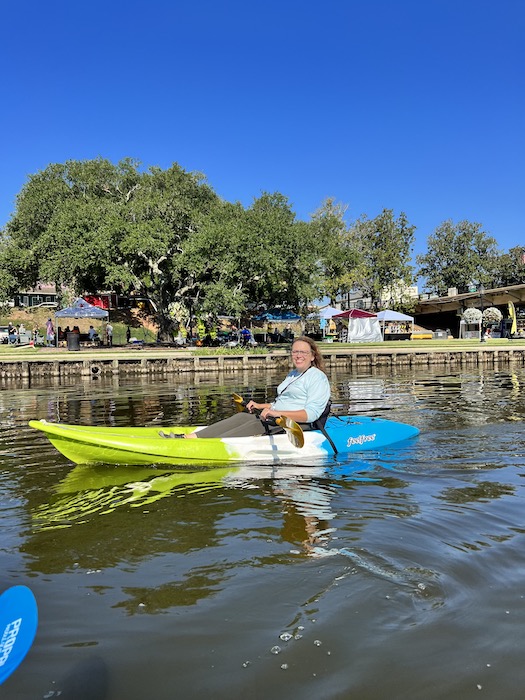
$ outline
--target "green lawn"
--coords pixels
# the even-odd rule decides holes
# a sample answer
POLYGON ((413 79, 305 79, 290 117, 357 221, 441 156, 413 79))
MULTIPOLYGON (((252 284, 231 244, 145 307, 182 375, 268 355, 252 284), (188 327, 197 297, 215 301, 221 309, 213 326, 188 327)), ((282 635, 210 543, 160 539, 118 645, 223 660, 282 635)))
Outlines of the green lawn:
MULTIPOLYGON (((396 341, 373 343, 317 343, 322 352, 328 354, 344 350, 360 350, 367 349, 393 352, 408 349, 412 349, 435 351, 499 347, 504 348, 520 347, 525 344, 525 339, 522 341, 502 339, 492 339, 483 343, 477 340, 432 340, 396 341)), ((49 354, 50 348, 23 346, 19 347, 6 344, 0 344, 0 359, 7 356, 28 357, 40 354, 49 354)), ((210 355, 217 354, 237 354, 250 353, 249 349, 237 348, 192 348, 186 351, 192 354, 210 355)), ((250 351, 259 354, 275 351, 290 350, 290 344, 279 345, 260 346, 250 351)), ((119 333, 114 333, 114 343, 120 353, 126 348, 125 333, 126 329, 123 325, 119 333)), ((153 335, 146 332, 144 336, 145 343, 150 343, 149 347, 159 350, 163 349, 162 345, 156 346, 153 342, 153 335)), ((105 354, 112 351, 109 347, 83 349, 84 352, 105 354)), ((166 352, 174 352, 174 348, 165 347, 166 352)), ((135 353, 137 349, 129 347, 129 352, 135 353)), ((59 352, 63 352, 65 348, 61 348, 59 352)))
MULTIPOLYGON (((477 340, 464 339, 440 340, 426 339, 428 340, 414 340, 390 341, 371 343, 318 343, 318 346, 323 350, 337 349, 338 347, 369 348, 380 348, 386 350, 393 350, 405 348, 413 348, 451 349, 481 347, 507 346, 520 345, 520 341, 504 339, 491 339, 485 342, 481 342, 477 340)), ((525 345, 525 338, 521 342, 525 345)))

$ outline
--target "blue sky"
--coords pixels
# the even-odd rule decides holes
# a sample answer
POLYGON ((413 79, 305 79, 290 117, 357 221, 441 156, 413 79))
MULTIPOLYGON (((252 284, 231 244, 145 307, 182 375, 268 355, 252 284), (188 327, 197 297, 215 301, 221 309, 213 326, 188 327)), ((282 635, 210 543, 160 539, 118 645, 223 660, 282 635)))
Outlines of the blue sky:
POLYGON ((0 114, 2 149, 0 161, 0 227, 14 212, 15 198, 29 175, 54 162, 103 156, 114 162, 128 156, 164 168, 177 161, 184 169, 201 171, 220 197, 248 205, 264 190, 286 194, 299 218, 307 219, 328 196, 348 205, 349 222, 364 214, 374 218, 384 207, 406 213, 411 224, 417 226, 415 253, 425 252, 427 236, 445 219, 477 221, 505 249, 525 242, 522 210, 525 178, 525 3, 521 0, 179 0, 120 1, 22 0, 2 4, 0 53, 4 99, 0 114))

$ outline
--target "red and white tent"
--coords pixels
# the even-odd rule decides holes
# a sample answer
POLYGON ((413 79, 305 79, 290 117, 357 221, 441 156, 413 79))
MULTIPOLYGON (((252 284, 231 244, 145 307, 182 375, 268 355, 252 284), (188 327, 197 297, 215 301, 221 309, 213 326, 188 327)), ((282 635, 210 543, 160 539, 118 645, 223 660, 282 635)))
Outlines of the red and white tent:
POLYGON ((339 338, 344 342, 381 342, 383 339, 380 323, 376 314, 366 311, 358 309, 350 309, 333 316, 333 320, 337 322, 339 320, 348 326, 346 336, 343 332, 339 338))

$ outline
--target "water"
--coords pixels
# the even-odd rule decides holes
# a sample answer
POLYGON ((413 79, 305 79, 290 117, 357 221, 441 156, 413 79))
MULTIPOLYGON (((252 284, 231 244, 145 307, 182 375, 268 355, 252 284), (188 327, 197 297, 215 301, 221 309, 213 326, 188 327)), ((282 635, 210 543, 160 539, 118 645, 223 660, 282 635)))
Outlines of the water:
POLYGON ((380 416, 418 425, 422 435, 408 445, 316 466, 257 467, 252 465, 194 472, 124 467, 72 466, 42 435, 26 427, 30 418, 109 425, 204 423, 231 414, 230 391, 260 399, 271 397, 280 377, 272 374, 237 374, 222 388, 218 376, 174 378, 162 381, 92 380, 79 384, 43 384, 21 389, 6 383, 0 393, 0 591, 16 583, 30 586, 39 602, 38 634, 26 660, 0 688, 0 698, 106 698, 110 700, 272 698, 402 700, 457 698, 520 699, 524 697, 525 558, 524 369, 476 370, 444 375, 443 370, 406 371, 361 376, 338 371, 332 378, 336 410, 380 416))

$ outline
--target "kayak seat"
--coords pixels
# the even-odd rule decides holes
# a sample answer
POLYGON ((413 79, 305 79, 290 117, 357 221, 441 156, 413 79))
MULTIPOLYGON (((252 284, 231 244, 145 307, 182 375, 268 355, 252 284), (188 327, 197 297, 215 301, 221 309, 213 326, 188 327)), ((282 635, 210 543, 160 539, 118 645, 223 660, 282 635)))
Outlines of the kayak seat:
POLYGON ((326 430, 325 425, 331 410, 331 400, 329 400, 325 408, 322 413, 317 420, 307 424, 300 424, 303 430, 319 430, 329 442, 333 450, 335 455, 339 452, 338 451, 332 439, 326 430))
POLYGON ((312 430, 321 430, 324 434, 324 428, 328 417, 330 413, 332 403, 330 399, 324 409, 322 413, 315 421, 307 423, 299 423, 303 431, 312 430))

